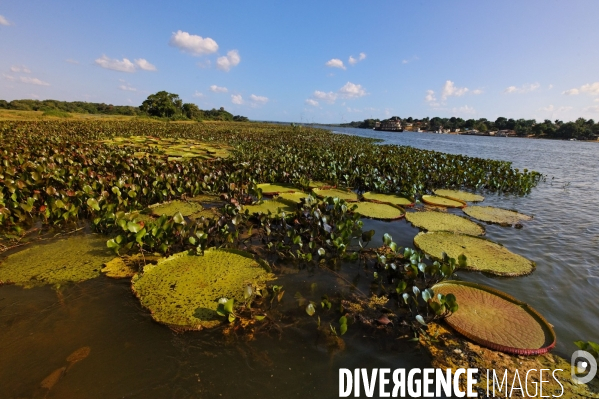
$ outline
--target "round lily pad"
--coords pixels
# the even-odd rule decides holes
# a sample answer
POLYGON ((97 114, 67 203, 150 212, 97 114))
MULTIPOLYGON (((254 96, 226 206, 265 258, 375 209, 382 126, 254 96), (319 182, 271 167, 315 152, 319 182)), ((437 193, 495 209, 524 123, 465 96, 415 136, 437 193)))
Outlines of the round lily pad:
POLYGON ((449 207, 456 208, 462 208, 466 206, 466 203, 462 201, 447 198, 433 195, 422 195, 422 201, 427 204, 437 206, 449 207))
POLYGON ((512 225, 524 221, 532 220, 531 216, 526 215, 510 210, 488 206, 472 206, 463 210, 468 215, 476 219, 487 222, 501 224, 512 225))
POLYGON ((423 212, 411 212, 406 214, 406 220, 413 224, 416 227, 429 231, 448 231, 476 236, 485 234, 485 229, 481 226, 466 218, 448 213, 431 211, 425 211, 423 212))
POLYGON ((294 192, 282 193, 278 195, 278 199, 279 198, 296 203, 301 203, 302 199, 307 197, 311 195, 301 191, 296 191, 294 192))
POLYGON ((296 212, 296 208, 294 203, 283 199, 276 198, 272 200, 266 200, 259 204, 250 205, 246 205, 242 208, 249 210, 249 214, 260 214, 258 213, 268 214, 269 212, 274 215, 281 215, 283 212, 287 214, 292 214, 296 212))
POLYGON ((500 245, 483 238, 443 231, 421 232, 414 239, 415 246, 437 260, 443 259, 443 251, 450 257, 457 259, 461 254, 466 256, 466 265, 461 268, 469 270, 480 271, 503 276, 517 276, 529 274, 535 269, 535 263, 523 257, 512 252, 500 245))
POLYGON ((254 259, 251 254, 241 251, 218 249, 205 250, 203 257, 183 252, 162 260, 155 265, 149 265, 144 268, 144 272, 133 277, 132 282, 133 291, 143 306, 149 309, 154 320, 176 329, 187 330, 196 330, 213 327, 221 323, 224 318, 219 316, 216 312, 220 298, 234 299, 238 301, 244 301, 244 288, 248 285, 258 288, 263 286, 265 282, 274 278, 271 274, 254 259))
POLYGON ((357 208, 353 212, 359 213, 361 216, 369 218, 378 219, 389 220, 398 219, 402 217, 406 212, 401 209, 388 204, 369 202, 359 202, 356 204, 357 208))
POLYGON ((389 204, 401 206, 412 206, 413 202, 407 198, 396 195, 390 194, 383 194, 371 192, 367 192, 363 194, 363 199, 367 201, 384 203, 389 204))
POLYGON ((76 235, 45 244, 32 244, 20 251, 10 255, 0 262, 0 282, 17 284, 26 288, 45 285, 58 285, 73 282, 79 282, 98 277, 103 264, 115 257, 106 246, 106 238, 95 235, 76 235))
POLYGON ((313 189, 316 188, 328 187, 332 187, 332 185, 328 183, 317 181, 310 181, 309 183, 309 187, 313 189))
POLYGON ((194 213, 190 215, 189 216, 190 219, 194 220, 199 219, 202 217, 206 219, 218 219, 221 217, 221 213, 215 208, 206 208, 208 209, 203 209, 202 211, 194 213))
POLYGON ((290 185, 280 184, 276 184, 265 183, 261 184, 257 184, 258 188, 262 189, 262 193, 265 195, 274 195, 282 193, 286 193, 291 192, 300 191, 302 190, 298 188, 290 185))
POLYGON ((167 202, 153 205, 149 207, 154 215, 160 216, 164 214, 168 216, 172 216, 179 212, 184 216, 189 216, 195 213, 199 212, 203 210, 203 206, 199 202, 193 201, 189 201, 175 200, 173 201, 167 202))
POLYGON ((328 197, 335 197, 350 202, 358 202, 358 195, 352 191, 334 188, 330 188, 326 189, 322 188, 316 188, 312 190, 315 194, 315 195, 321 198, 328 197))
POLYGON ((456 200, 460 201, 471 202, 480 202, 484 200, 483 196, 464 191, 447 189, 438 189, 433 191, 436 195, 456 200))
POLYGON ((456 298, 458 306, 457 311, 446 318, 446 322, 458 332, 477 343, 495 350, 510 353, 524 355, 535 355, 545 353, 554 347, 556 343, 556 336, 551 326, 541 315, 528 305, 502 292, 486 286, 474 283, 458 281, 449 281, 436 284, 433 288, 434 294, 453 294, 456 298))

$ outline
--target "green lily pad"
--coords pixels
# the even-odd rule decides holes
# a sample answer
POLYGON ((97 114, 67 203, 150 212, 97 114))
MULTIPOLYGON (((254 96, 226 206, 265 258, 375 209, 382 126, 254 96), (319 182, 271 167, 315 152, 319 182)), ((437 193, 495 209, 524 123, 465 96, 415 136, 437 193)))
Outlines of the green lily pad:
POLYGON ((217 219, 221 217, 221 213, 215 208, 208 208, 196 213, 189 215, 189 218, 194 220, 199 219, 203 217, 206 219, 217 219))
POLYGON ((300 191, 297 191, 293 192, 283 193, 279 194, 277 198, 280 198, 284 200, 289 201, 300 204, 302 199, 308 197, 310 194, 300 191))
POLYGON ((199 212, 203 210, 203 206, 199 202, 191 201, 174 200, 174 201, 167 202, 153 205, 149 207, 154 215, 160 216, 164 214, 168 216, 172 216, 179 212, 184 216, 189 216, 195 213, 199 212))
POLYGON ((176 329, 193 330, 215 327, 225 319, 216 313, 219 298, 235 299, 240 302, 244 300, 244 288, 248 285, 252 285, 254 289, 263 287, 266 281, 275 278, 248 253, 232 250, 210 249, 205 251, 203 257, 183 252, 162 260, 155 265, 146 266, 143 273, 133 277, 132 282, 133 291, 143 306, 151 311, 153 319, 176 329))
POLYGON ((556 336, 551 326, 541 315, 528 305, 502 292, 486 286, 474 283, 458 281, 446 281, 433 286, 434 293, 446 295, 452 294, 457 298, 458 310, 446 318, 446 322, 458 332, 477 343, 495 350, 510 353, 524 355, 535 355, 545 353, 554 347, 556 343, 556 336))
POLYGON ((401 218, 406 212, 402 209, 388 204, 369 202, 359 202, 355 205, 358 207, 352 211, 358 213, 362 216, 375 219, 392 220, 401 218))
POLYGON ((485 199, 483 196, 463 191, 458 190, 444 189, 438 189, 433 191, 436 195, 456 200, 460 201, 469 202, 480 202, 485 199))
POLYGON ((450 257, 457 259, 461 255, 465 255, 467 259, 463 269, 486 272, 492 274, 504 276, 517 276, 529 274, 535 269, 535 263, 510 251, 501 245, 482 238, 442 231, 425 233, 421 232, 414 239, 415 246, 437 260, 443 259, 443 251, 450 257))
POLYGON ((390 194, 383 194, 371 192, 367 192, 363 194, 363 199, 367 201, 383 203, 401 206, 410 206, 414 205, 413 201, 401 196, 390 194))
POLYGON ((249 210, 249 214, 259 214, 261 213, 266 214, 270 212, 274 215, 278 215, 280 216, 283 212, 287 214, 293 214, 297 211, 294 203, 283 199, 276 198, 272 200, 266 200, 259 204, 250 205, 246 205, 242 208, 249 210))
POLYGON ((501 224, 511 225, 516 224, 522 221, 527 221, 532 220, 531 216, 526 215, 510 210, 488 206, 472 206, 464 209, 464 213, 476 219, 487 222, 501 224))
POLYGON ((258 188, 262 189, 262 193, 265 195, 274 195, 282 193, 287 193, 292 192, 301 191, 301 189, 290 185, 280 184, 276 184, 264 183, 262 184, 257 184, 258 188))
POLYGON ((462 208, 466 206, 465 202, 447 198, 433 195, 422 195, 422 201, 427 204, 437 206, 457 208, 462 208))
POLYGON ((316 181, 310 181, 309 184, 309 188, 313 189, 316 188, 328 187, 332 187, 332 185, 328 183, 324 182, 316 181))
POLYGON ((352 191, 334 188, 325 189, 323 188, 316 188, 312 190, 315 194, 315 195, 321 198, 330 197, 335 197, 350 202, 358 202, 358 195, 352 191))
POLYGON ((406 214, 406 220, 408 221, 417 227, 429 231, 448 231, 476 236, 485 234, 485 229, 481 226, 473 222, 466 218, 443 212, 425 211, 423 212, 411 212, 406 214))
POLYGON ((73 282, 79 282, 98 277, 103 264, 115 256, 106 247, 106 238, 95 235, 78 235, 58 240, 47 244, 33 244, 20 251, 10 255, 0 262, 0 282, 17 284, 26 288, 47 285, 58 285, 73 282))

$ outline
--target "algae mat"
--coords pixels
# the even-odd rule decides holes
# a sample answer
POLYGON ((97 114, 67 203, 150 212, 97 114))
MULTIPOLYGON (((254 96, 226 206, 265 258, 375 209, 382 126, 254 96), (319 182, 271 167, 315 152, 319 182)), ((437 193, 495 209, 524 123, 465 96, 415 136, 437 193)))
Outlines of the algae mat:
POLYGON ((217 249, 210 249, 205 251, 202 257, 185 252, 174 255, 161 261, 156 265, 149 265, 144 268, 144 272, 133 277, 132 288, 143 306, 150 310, 154 319, 175 329, 188 330, 196 330, 218 326, 224 319, 216 311, 220 297, 244 301, 244 287, 250 284, 255 287, 262 287, 266 281, 275 278, 249 254, 241 251, 217 249))
POLYGON ((79 282, 98 277, 104 263, 114 258, 114 254, 106 248, 106 238, 95 235, 78 235, 67 238, 60 239, 51 243, 39 245, 32 244, 26 248, 9 256, 0 262, 0 281, 6 283, 13 283, 28 288, 45 285, 58 285, 73 282, 79 282))
POLYGON ((481 226, 473 222, 466 218, 451 214, 442 212, 428 211, 422 212, 411 212, 406 214, 406 220, 413 224, 414 226, 429 231, 450 231, 456 233, 468 234, 476 236, 485 234, 485 229, 481 226))
POLYGON ((544 318, 528 305, 502 292, 486 286, 474 283, 457 281, 449 281, 437 284, 433 288, 434 294, 455 295, 458 305, 458 310, 446 318, 446 322, 458 332, 477 343, 495 350, 514 354, 529 355, 545 353, 556 345, 556 337, 554 331, 544 318))
POLYGON ((436 259, 442 259, 444 251, 449 257, 458 259, 461 254, 467 256, 466 265, 460 268, 469 270, 480 271, 503 276, 517 276, 529 274, 535 269, 535 263, 521 256, 511 252, 501 245, 482 238, 442 231, 437 232, 419 233, 414 239, 415 246, 436 259))

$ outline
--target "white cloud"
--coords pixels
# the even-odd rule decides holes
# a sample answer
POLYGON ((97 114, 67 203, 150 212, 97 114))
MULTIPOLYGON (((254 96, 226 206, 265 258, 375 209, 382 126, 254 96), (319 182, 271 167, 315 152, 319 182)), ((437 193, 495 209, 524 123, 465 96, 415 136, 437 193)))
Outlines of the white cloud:
POLYGON ((478 95, 483 93, 483 90, 481 89, 474 89, 476 90, 472 90, 471 93, 475 95, 478 95))
POLYGON ((204 94, 196 90, 194 94, 191 96, 198 98, 200 98, 204 97, 204 94))
POLYGON ((342 60, 334 58, 330 60, 325 63, 325 66, 333 68, 338 68, 343 69, 345 70, 346 68, 342 60))
POLYGON ((332 92, 328 92, 328 93, 320 91, 316 90, 318 91, 314 91, 313 96, 313 97, 331 104, 334 103, 337 98, 337 94, 336 94, 332 92))
POLYGON ((555 108, 553 105, 548 105, 550 106, 540 108, 539 110, 547 112, 553 112, 555 108))
POLYGON ((358 58, 354 58, 353 56, 350 56, 348 62, 350 63, 348 64, 354 65, 363 60, 366 59, 366 54, 362 52, 362 53, 359 54, 358 58))
POLYGON ((441 99, 444 100, 448 97, 451 96, 457 96, 457 97, 461 96, 465 94, 469 91, 469 89, 465 87, 461 88, 455 86, 454 82, 447 80, 444 85, 442 90, 441 99))
POLYGON ((305 102, 305 104, 316 107, 319 105, 318 101, 311 99, 306 99, 305 102))
POLYGON ((133 87, 128 84, 124 84, 119 86, 119 89, 126 91, 130 91, 135 92, 137 91, 137 89, 133 87))
POLYGON ((95 60, 95 63, 101 67, 107 69, 124 72, 128 72, 130 73, 135 72, 136 68, 135 64, 128 59, 124 57, 122 61, 117 59, 112 59, 104 55, 103 56, 95 60))
POLYGON ((591 95, 599 95, 599 82, 596 82, 592 83, 586 84, 578 88, 573 88, 562 92, 562 94, 567 95, 577 95, 581 93, 587 93, 591 95))
POLYGON ((6 19, 3 15, 0 15, 0 25, 7 26, 13 25, 12 24, 12 23, 6 19))
POLYGON ((197 66, 203 69, 207 69, 211 67, 211 61, 209 60, 205 60, 197 63, 197 66))
POLYGON ((31 70, 24 66, 11 66, 10 71, 16 73, 31 73, 31 70))
POLYGON ((553 84, 551 84, 548 86, 548 90, 550 90, 554 87, 553 84))
POLYGON ((567 90, 563 92, 562 93, 562 94, 567 95, 577 95, 579 94, 579 90, 575 88, 567 90))
POLYGON ((203 38, 197 35, 192 35, 186 32, 179 30, 171 36, 169 43, 171 46, 179 48, 181 51, 189 53, 193 55, 199 56, 199 55, 215 53, 219 47, 217 43, 212 38, 203 38))
POLYGON ((44 86, 50 86, 50 84, 41 80, 37 78, 28 77, 24 76, 17 77, 9 75, 3 74, 3 76, 6 80, 13 81, 18 81, 22 83, 35 85, 44 86))
POLYGON ((547 112, 550 112, 554 114, 569 111, 574 108, 570 106, 564 106, 557 108, 553 105, 548 105, 550 106, 540 108, 539 110, 547 112))
POLYGON ((537 90, 540 86, 540 84, 538 83, 534 83, 532 84, 524 84, 524 85, 520 87, 512 86, 507 87, 504 91, 504 93, 509 94, 514 93, 518 93, 522 94, 530 92, 537 90))
POLYGON ((230 50, 226 56, 219 57, 216 62, 218 69, 228 72, 232 68, 240 63, 240 58, 239 54, 237 50, 230 50))
POLYGON ((228 91, 229 90, 225 87, 221 87, 216 85, 211 85, 209 89, 211 91, 217 93, 227 93, 228 91))
POLYGON ((436 103, 437 99, 436 101, 435 92, 432 90, 427 90, 427 93, 425 97, 425 101, 429 102, 430 103, 436 103))
POLYGON ((231 95, 231 100, 233 104, 241 105, 244 102, 241 95, 231 95))
POLYGON ((3 73, 3 77, 7 80, 11 81, 15 81, 16 79, 16 77, 10 75, 4 74, 3 73))
POLYGON ((363 97, 367 94, 365 90, 361 85, 352 83, 348 81, 338 92, 340 97, 348 99, 355 98, 363 97))
POLYGON ((457 108, 453 108, 452 111, 455 114, 471 115, 476 114, 476 110, 474 108, 467 105, 464 105, 464 106, 457 108))
POLYGON ((255 104, 256 105, 262 105, 266 104, 269 100, 267 97, 263 96, 259 96, 252 94, 250 97, 251 102, 255 104))
POLYGON ((599 105, 595 106, 591 106, 584 109, 584 111, 596 113, 599 113, 599 105))
POLYGON ((65 60, 67 63, 74 64, 79 64, 79 61, 72 59, 67 59, 65 60))
POLYGON ((411 57, 412 58, 402 60, 402 64, 407 64, 411 62, 419 60, 419 57, 418 56, 415 56, 411 57))
POLYGON ((139 59, 135 59, 135 61, 134 61, 138 68, 148 71, 155 71, 157 70, 155 66, 147 61, 146 59, 141 58, 139 59))
POLYGON ((599 98, 597 98, 593 101, 595 102, 599 102, 599 98))

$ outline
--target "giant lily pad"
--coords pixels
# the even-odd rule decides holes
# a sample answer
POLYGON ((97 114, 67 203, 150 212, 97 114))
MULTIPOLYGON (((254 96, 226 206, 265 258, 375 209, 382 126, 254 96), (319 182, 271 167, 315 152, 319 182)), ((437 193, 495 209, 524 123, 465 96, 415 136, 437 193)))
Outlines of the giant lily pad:
POLYGON ((436 195, 456 200, 460 201, 469 202, 479 202, 484 200, 483 196, 463 191, 447 189, 438 189, 433 191, 436 195))
POLYGON ((415 246, 437 260, 443 259, 443 251, 450 257, 457 259, 461 255, 465 255, 467 259, 464 268, 468 270, 480 271, 503 276, 516 276, 529 274, 535 269, 535 263, 521 256, 511 252, 501 245, 482 238, 442 231, 419 233, 414 239, 415 246))
POLYGON ((352 191, 334 188, 316 188, 312 191, 316 194, 315 195, 321 198, 328 197, 335 197, 350 202, 358 202, 358 195, 352 191))
POLYGON ((444 212, 426 211, 424 212, 411 212, 406 214, 406 220, 413 224, 416 227, 429 231, 448 231, 476 236, 485 234, 485 231, 483 227, 473 222, 466 218, 444 212))
POLYGON ((433 195, 422 195, 422 201, 427 204, 437 206, 449 207, 454 208, 462 208, 466 206, 466 203, 462 201, 447 198, 433 195))
POLYGON ((154 215, 160 216, 164 214, 168 216, 172 216, 179 212, 184 216, 189 216, 195 213, 199 212, 203 210, 203 206, 199 202, 193 201, 189 201, 175 200, 173 201, 167 202, 153 205, 149 207, 154 215))
POLYGON ((251 205, 247 205, 243 207, 244 211, 245 209, 249 210, 250 214, 261 214, 259 213, 268 214, 270 210, 271 214, 280 216, 283 212, 287 214, 291 214, 295 213, 296 209, 294 203, 283 199, 275 198, 277 199, 261 201, 262 203, 251 205))
POLYGON ((278 198, 296 203, 301 203, 302 199, 307 197, 311 195, 301 191, 296 191, 294 192, 282 193, 278 195, 278 198))
POLYGON ((369 202, 360 202, 356 204, 357 208, 353 211, 363 216, 368 218, 389 220, 398 219, 402 217, 406 213, 402 209, 388 204, 369 202))
POLYGON ((383 203, 401 206, 412 206, 413 202, 407 198, 396 195, 390 194, 383 194, 371 192, 367 192, 363 194, 363 199, 367 201, 383 203))
POLYGON ((155 265, 146 266, 143 273, 133 277, 132 288, 143 306, 149 309, 156 321, 177 329, 188 330, 196 330, 213 327, 221 323, 223 319, 216 314, 219 298, 234 299, 238 301, 244 301, 244 287, 251 284, 254 288, 262 287, 267 280, 273 279, 272 275, 253 258, 251 254, 240 251, 217 249, 210 249, 205 251, 203 256, 192 255, 186 252, 180 253, 160 261, 155 265))
POLYGON ((514 211, 488 206, 472 206, 463 210, 468 215, 476 219, 487 222, 510 225, 519 223, 521 221, 527 221, 532 219, 532 217, 514 211))
POLYGON ((102 264, 115 257, 106 247, 106 238, 94 235, 79 235, 40 245, 30 244, 30 246, 20 251, 10 255, 0 263, 0 281, 6 283, 13 283, 28 288, 45 285, 58 285, 73 282, 79 282, 99 276, 102 264))
POLYGON ((291 192, 300 191, 302 190, 298 188, 290 185, 280 184, 276 184, 265 183, 261 184, 257 184, 258 188, 262 189, 262 193, 265 195, 274 195, 282 193, 286 193, 291 192))
POLYGON ((458 304, 458 310, 445 319, 450 326, 463 335, 477 343, 495 350, 522 355, 532 355, 545 353, 554 347, 556 343, 556 337, 552 328, 546 320, 530 306, 502 292, 486 286, 474 283, 458 281, 447 281, 435 285, 432 290, 437 294, 454 294, 458 304))

